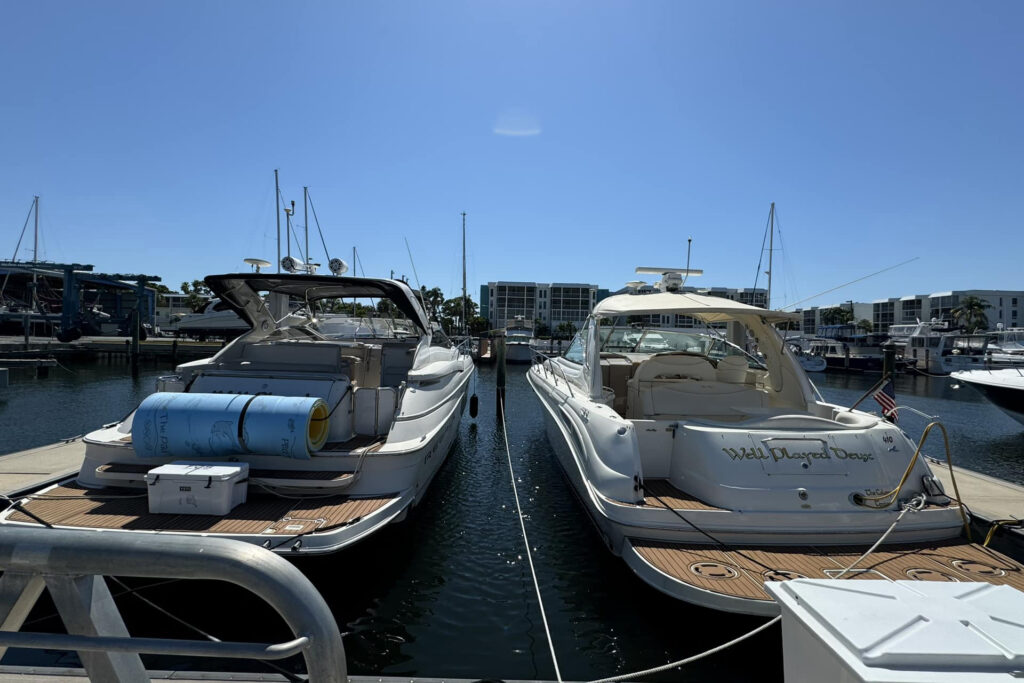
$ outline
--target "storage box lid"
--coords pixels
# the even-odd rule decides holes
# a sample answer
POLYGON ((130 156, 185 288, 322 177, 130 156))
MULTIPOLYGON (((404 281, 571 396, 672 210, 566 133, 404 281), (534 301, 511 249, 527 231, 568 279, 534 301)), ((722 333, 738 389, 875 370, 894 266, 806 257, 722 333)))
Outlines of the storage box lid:
POLYGON ((836 652, 845 659, 855 659, 868 666, 883 666, 935 671, 991 670, 1005 671, 1024 667, 1024 593, 1009 586, 970 582, 832 580, 797 579, 766 585, 771 593, 811 630, 822 635, 829 635, 848 650, 836 652))
POLYGON ((150 470, 145 476, 146 482, 152 482, 158 477, 165 479, 180 479, 211 478, 216 481, 221 481, 248 475, 248 463, 216 463, 186 462, 180 461, 163 465, 150 470))

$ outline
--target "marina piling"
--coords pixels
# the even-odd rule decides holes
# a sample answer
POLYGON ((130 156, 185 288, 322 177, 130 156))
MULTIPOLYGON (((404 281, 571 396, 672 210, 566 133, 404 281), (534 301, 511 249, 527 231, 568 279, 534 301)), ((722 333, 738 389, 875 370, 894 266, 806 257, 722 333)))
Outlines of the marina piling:
POLYGON ((496 359, 497 374, 496 391, 496 415, 499 422, 502 422, 503 416, 503 409, 505 398, 506 376, 506 347, 504 334, 494 338, 494 351, 496 359))
POLYGON ((883 357, 882 377, 890 376, 894 373, 895 367, 896 346, 890 342, 882 345, 883 357))

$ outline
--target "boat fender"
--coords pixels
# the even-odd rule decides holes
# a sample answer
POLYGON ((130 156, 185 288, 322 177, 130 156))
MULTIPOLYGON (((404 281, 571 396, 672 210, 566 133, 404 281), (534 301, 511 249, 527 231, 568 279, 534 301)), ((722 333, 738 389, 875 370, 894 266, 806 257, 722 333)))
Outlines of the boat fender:
POLYGON ((474 393, 470 398, 469 407, 469 411, 470 417, 476 419, 478 412, 478 396, 474 393))

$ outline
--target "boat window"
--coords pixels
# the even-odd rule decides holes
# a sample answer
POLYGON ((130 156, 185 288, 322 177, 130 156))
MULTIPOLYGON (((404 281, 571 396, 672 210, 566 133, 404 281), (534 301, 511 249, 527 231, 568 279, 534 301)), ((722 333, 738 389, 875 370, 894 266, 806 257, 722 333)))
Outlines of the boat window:
POLYGON ((584 327, 573 339, 569 347, 563 356, 567 360, 580 365, 584 364, 586 342, 588 335, 588 328, 584 327))

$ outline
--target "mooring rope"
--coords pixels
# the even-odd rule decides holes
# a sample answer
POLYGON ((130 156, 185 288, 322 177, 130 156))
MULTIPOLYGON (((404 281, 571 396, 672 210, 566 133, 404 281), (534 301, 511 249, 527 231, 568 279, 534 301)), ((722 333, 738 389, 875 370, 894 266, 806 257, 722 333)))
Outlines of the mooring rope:
MULTIPOLYGON (((589 683, 613 683, 637 678, 662 672, 689 664, 713 655, 748 639, 767 629, 782 619, 781 613, 767 622, 744 634, 732 640, 690 657, 646 670, 596 680, 589 683)), ((911 502, 904 505, 902 511, 888 528, 872 546, 862 555, 840 572, 834 579, 839 580, 878 548, 890 535, 907 512, 920 510, 925 501, 924 496, 920 494, 911 502)))
POLYGON ((539 605, 541 615, 557 680, 562 683, 562 679, 554 646, 533 561, 518 494, 511 455, 505 423, 504 403, 503 398, 499 394, 498 401, 502 426, 502 431, 510 473, 517 513, 526 550, 526 555, 539 605))

